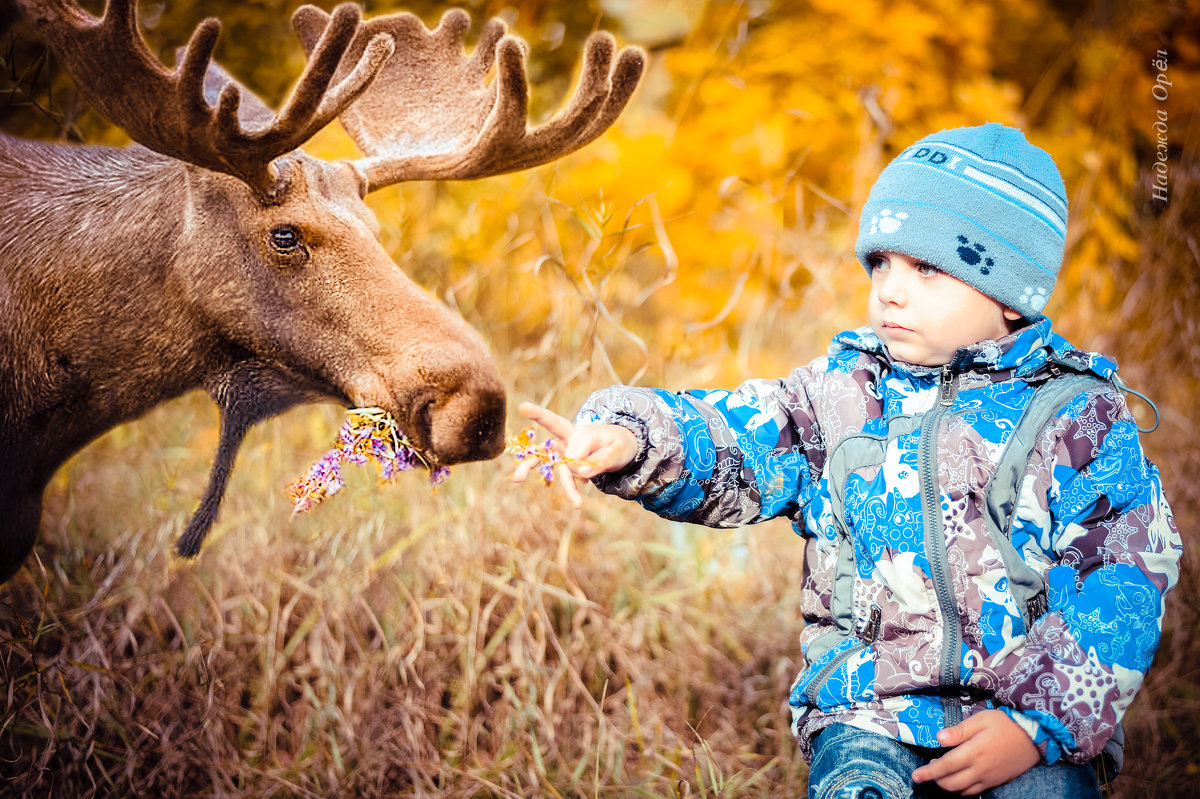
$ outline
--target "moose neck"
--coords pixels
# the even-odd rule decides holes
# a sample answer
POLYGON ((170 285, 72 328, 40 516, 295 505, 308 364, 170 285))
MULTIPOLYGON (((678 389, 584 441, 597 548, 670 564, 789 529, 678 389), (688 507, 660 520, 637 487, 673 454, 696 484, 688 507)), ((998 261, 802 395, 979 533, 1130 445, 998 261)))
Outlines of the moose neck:
POLYGON ((0 228, 6 232, 0 243, 0 329, 0 421, 3 425, 0 459, 19 459, 31 483, 44 483, 64 459, 103 431, 201 383, 211 348, 183 303, 174 297, 170 269, 173 245, 185 223, 187 183, 184 166, 142 148, 54 147, 0 137, 0 228))

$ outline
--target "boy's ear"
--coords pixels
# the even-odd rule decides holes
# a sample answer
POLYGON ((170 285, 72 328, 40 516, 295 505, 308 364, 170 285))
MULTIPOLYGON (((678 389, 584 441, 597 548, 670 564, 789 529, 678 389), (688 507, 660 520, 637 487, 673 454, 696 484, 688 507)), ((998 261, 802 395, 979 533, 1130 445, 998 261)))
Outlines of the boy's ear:
POLYGON ((1003 314, 1008 332, 1012 333, 1026 325, 1028 322, 1021 313, 1010 308, 1004 307, 1003 314))

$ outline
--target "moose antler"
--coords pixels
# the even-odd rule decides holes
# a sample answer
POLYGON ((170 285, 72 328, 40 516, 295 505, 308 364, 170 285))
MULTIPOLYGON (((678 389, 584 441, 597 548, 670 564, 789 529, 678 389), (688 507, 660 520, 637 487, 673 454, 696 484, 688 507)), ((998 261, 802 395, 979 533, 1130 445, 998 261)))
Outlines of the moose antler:
MULTIPOLYGON (((364 95, 340 115, 341 122, 367 157, 358 163, 368 179, 369 190, 406 180, 476 178, 524 169, 554 160, 587 144, 611 126, 633 93, 644 66, 644 54, 639 48, 626 48, 617 53, 613 37, 597 31, 587 40, 580 81, 568 105, 549 122, 532 129, 527 125, 528 88, 525 70, 525 42, 505 34, 504 23, 493 19, 484 26, 473 54, 466 56, 462 39, 469 26, 469 15, 458 9, 445 13, 436 29, 430 32, 416 16, 405 12, 374 18, 363 24, 343 57, 338 74, 346 74, 369 37, 387 33, 396 43, 395 50, 364 95), (494 64, 495 80, 485 82, 494 64)), ((300 6, 292 20, 302 44, 314 57, 333 20, 324 12, 312 6, 300 6)))
POLYGON ((282 186, 271 161, 302 144, 362 95, 391 53, 394 44, 388 35, 373 36, 357 45, 358 58, 330 88, 346 47, 355 39, 362 18, 358 7, 350 3, 337 6, 321 37, 314 43, 307 68, 281 110, 267 125, 247 130, 241 122, 255 120, 255 114, 238 114, 244 89, 210 63, 220 26, 216 18, 205 19, 196 29, 174 70, 167 70, 149 51, 137 28, 136 0, 107 0, 104 16, 97 20, 69 0, 17 0, 95 106, 136 141, 156 151, 196 165, 238 177, 264 197, 276 196, 282 186), (209 88, 221 87, 215 107, 205 97, 206 75, 209 88))

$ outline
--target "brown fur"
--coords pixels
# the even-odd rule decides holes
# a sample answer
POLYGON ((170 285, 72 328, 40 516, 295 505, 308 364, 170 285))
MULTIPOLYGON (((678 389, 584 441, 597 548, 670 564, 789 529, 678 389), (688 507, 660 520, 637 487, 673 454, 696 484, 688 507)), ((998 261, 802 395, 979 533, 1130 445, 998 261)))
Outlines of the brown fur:
POLYGON ((374 218, 361 199, 368 190, 416 177, 478 177, 547 162, 583 145, 610 125, 631 94, 641 68, 641 53, 626 50, 612 66, 612 39, 601 36, 586 56, 581 88, 562 116, 531 132, 525 127, 525 70, 512 54, 524 46, 493 24, 460 83, 437 83, 447 97, 412 96, 373 102, 354 117, 356 125, 412 139, 413 125, 428 124, 454 105, 456 93, 471 90, 480 119, 453 118, 466 142, 432 173, 390 138, 360 161, 323 162, 293 149, 365 93, 374 77, 407 74, 417 87, 462 60, 463 14, 430 34, 403 13, 362 23, 356 6, 343 5, 330 18, 310 8, 297 13, 297 26, 313 61, 277 116, 209 61, 218 25, 206 20, 170 72, 153 59, 137 34, 135 0, 111 0, 102 20, 93 19, 68 0, 19 2, 95 104, 142 145, 124 149, 57 145, 0 138, 0 450, 0 582, 17 570, 35 540, 44 486, 61 463, 98 434, 192 388, 204 387, 221 406, 221 437, 207 492, 176 549, 194 556, 214 520, 241 440, 251 425, 300 402, 323 401, 385 408, 434 464, 493 458, 502 446, 505 399, 497 367, 479 338, 462 320, 408 279, 378 244, 374 218), (484 84, 499 39, 501 79, 484 84), (280 246, 279 230, 294 231, 296 246, 280 246), (395 53, 395 35, 405 30, 405 52, 395 53))
POLYGON ((204 530, 211 523, 237 444, 249 425, 298 402, 320 400, 385 407, 397 415, 406 431, 440 463, 495 456, 500 448, 504 401, 500 377, 482 342, 466 325, 399 271, 374 238, 372 217, 357 195, 357 179, 348 165, 323 163, 297 154, 286 161, 292 179, 281 203, 261 204, 246 186, 233 178, 179 163, 148 151, 40 145, 0 137, 0 226, 7 234, 0 248, 0 461, 13 477, 0 486, 0 575, 11 575, 32 544, 42 488, 63 460, 98 434, 190 389, 204 385, 223 407, 222 457, 217 464, 204 530), (268 231, 285 220, 304 230, 307 254, 293 263, 270 250, 268 231))

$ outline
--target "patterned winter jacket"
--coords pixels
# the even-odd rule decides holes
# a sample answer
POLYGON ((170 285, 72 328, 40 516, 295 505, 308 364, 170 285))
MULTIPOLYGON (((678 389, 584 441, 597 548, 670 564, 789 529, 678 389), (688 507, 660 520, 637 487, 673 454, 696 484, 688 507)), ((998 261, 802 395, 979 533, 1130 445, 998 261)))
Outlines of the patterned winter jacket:
POLYGON ((643 446, 627 470, 595 479, 600 490, 637 501, 662 517, 726 528, 786 515, 806 541, 801 647, 805 665, 790 693, 794 732, 807 758, 814 734, 836 720, 922 746, 937 746, 936 732, 986 708, 1000 708, 1029 733, 1046 761, 1085 762, 1100 753, 1141 684, 1159 641, 1164 596, 1177 581, 1181 544, 1155 467, 1145 458, 1122 394, 1106 381, 1080 392, 1041 430, 1020 486, 1007 552, 1018 557, 1041 584, 1043 603, 1032 615, 1015 599, 1006 576, 1003 547, 984 523, 987 489, 1000 452, 1050 364, 1108 379, 1117 367, 1110 359, 1073 349, 1044 318, 1003 338, 962 348, 947 367, 918 367, 893 361, 869 327, 838 335, 825 356, 779 380, 750 380, 733 391, 684 392, 615 386, 593 394, 576 417, 579 423, 617 423, 634 431, 643 446), (841 485, 830 485, 831 465, 848 456, 853 461, 841 485))

